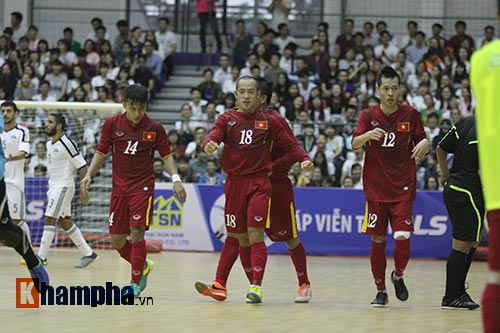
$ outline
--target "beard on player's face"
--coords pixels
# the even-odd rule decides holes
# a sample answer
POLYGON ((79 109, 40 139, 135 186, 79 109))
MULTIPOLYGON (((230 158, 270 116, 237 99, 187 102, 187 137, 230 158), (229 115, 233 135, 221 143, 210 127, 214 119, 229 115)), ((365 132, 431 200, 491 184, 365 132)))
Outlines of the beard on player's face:
POLYGON ((54 128, 50 129, 46 129, 46 131, 47 135, 51 137, 55 135, 57 132, 57 130, 55 126, 54 128))

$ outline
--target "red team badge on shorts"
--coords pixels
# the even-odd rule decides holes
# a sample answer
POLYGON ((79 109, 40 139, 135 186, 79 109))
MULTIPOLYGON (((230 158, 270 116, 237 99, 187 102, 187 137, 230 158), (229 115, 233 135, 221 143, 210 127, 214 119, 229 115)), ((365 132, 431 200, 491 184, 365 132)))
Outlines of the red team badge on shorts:
POLYGON ((268 130, 268 121, 266 120, 256 120, 255 123, 255 128, 258 129, 264 130, 268 130))
POLYGON ((155 142, 156 138, 156 132, 143 132, 143 141, 146 141, 155 142))
POLYGON ((408 122, 398 122, 397 127, 398 125, 397 130, 399 132, 409 132, 410 130, 410 123, 408 122))

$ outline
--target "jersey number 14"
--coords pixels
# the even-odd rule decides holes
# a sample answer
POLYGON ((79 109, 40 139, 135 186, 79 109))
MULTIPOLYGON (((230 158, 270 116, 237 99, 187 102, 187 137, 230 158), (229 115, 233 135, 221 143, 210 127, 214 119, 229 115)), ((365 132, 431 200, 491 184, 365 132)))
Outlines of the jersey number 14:
POLYGON ((134 141, 129 140, 128 142, 127 140, 127 146, 124 152, 125 154, 129 154, 134 155, 136 154, 139 141, 134 141))

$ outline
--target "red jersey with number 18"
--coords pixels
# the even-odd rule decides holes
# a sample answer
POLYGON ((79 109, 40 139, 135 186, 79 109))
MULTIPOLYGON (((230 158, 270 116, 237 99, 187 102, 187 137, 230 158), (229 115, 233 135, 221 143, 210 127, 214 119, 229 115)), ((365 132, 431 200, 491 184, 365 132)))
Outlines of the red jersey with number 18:
POLYGON ((145 115, 141 121, 134 127, 126 117, 126 112, 109 118, 104 122, 101 136, 99 144, 97 148, 97 153, 106 156, 111 146, 113 158, 112 165, 112 195, 117 196, 129 196, 137 194, 153 194, 155 181, 153 167, 155 149, 159 151, 161 157, 164 159, 171 154, 165 129, 161 124, 145 115))
POLYGON ((366 200, 381 202, 396 202, 410 200, 414 201, 416 194, 416 162, 411 157, 414 146, 426 137, 422 122, 418 113, 414 108, 407 105, 400 105, 397 111, 390 115, 385 115, 379 105, 362 111, 353 134, 353 139, 375 128, 381 128, 388 133, 378 141, 370 140, 365 145, 365 160, 363 170, 363 184, 366 200))

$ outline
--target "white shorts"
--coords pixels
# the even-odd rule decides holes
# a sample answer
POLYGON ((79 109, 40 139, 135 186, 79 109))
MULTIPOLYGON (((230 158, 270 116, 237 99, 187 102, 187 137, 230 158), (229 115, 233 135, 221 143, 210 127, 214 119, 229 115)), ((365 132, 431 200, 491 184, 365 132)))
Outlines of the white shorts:
POLYGON ((6 183, 7 197, 8 205, 10 216, 13 220, 24 220, 26 214, 25 199, 25 195, 23 191, 18 187, 12 184, 6 183))
POLYGON ((46 210, 45 215, 46 216, 58 219, 60 217, 67 217, 71 216, 71 205, 73 197, 74 197, 75 189, 74 187, 58 186, 57 185, 50 188, 47 193, 47 197, 48 201, 46 210))

